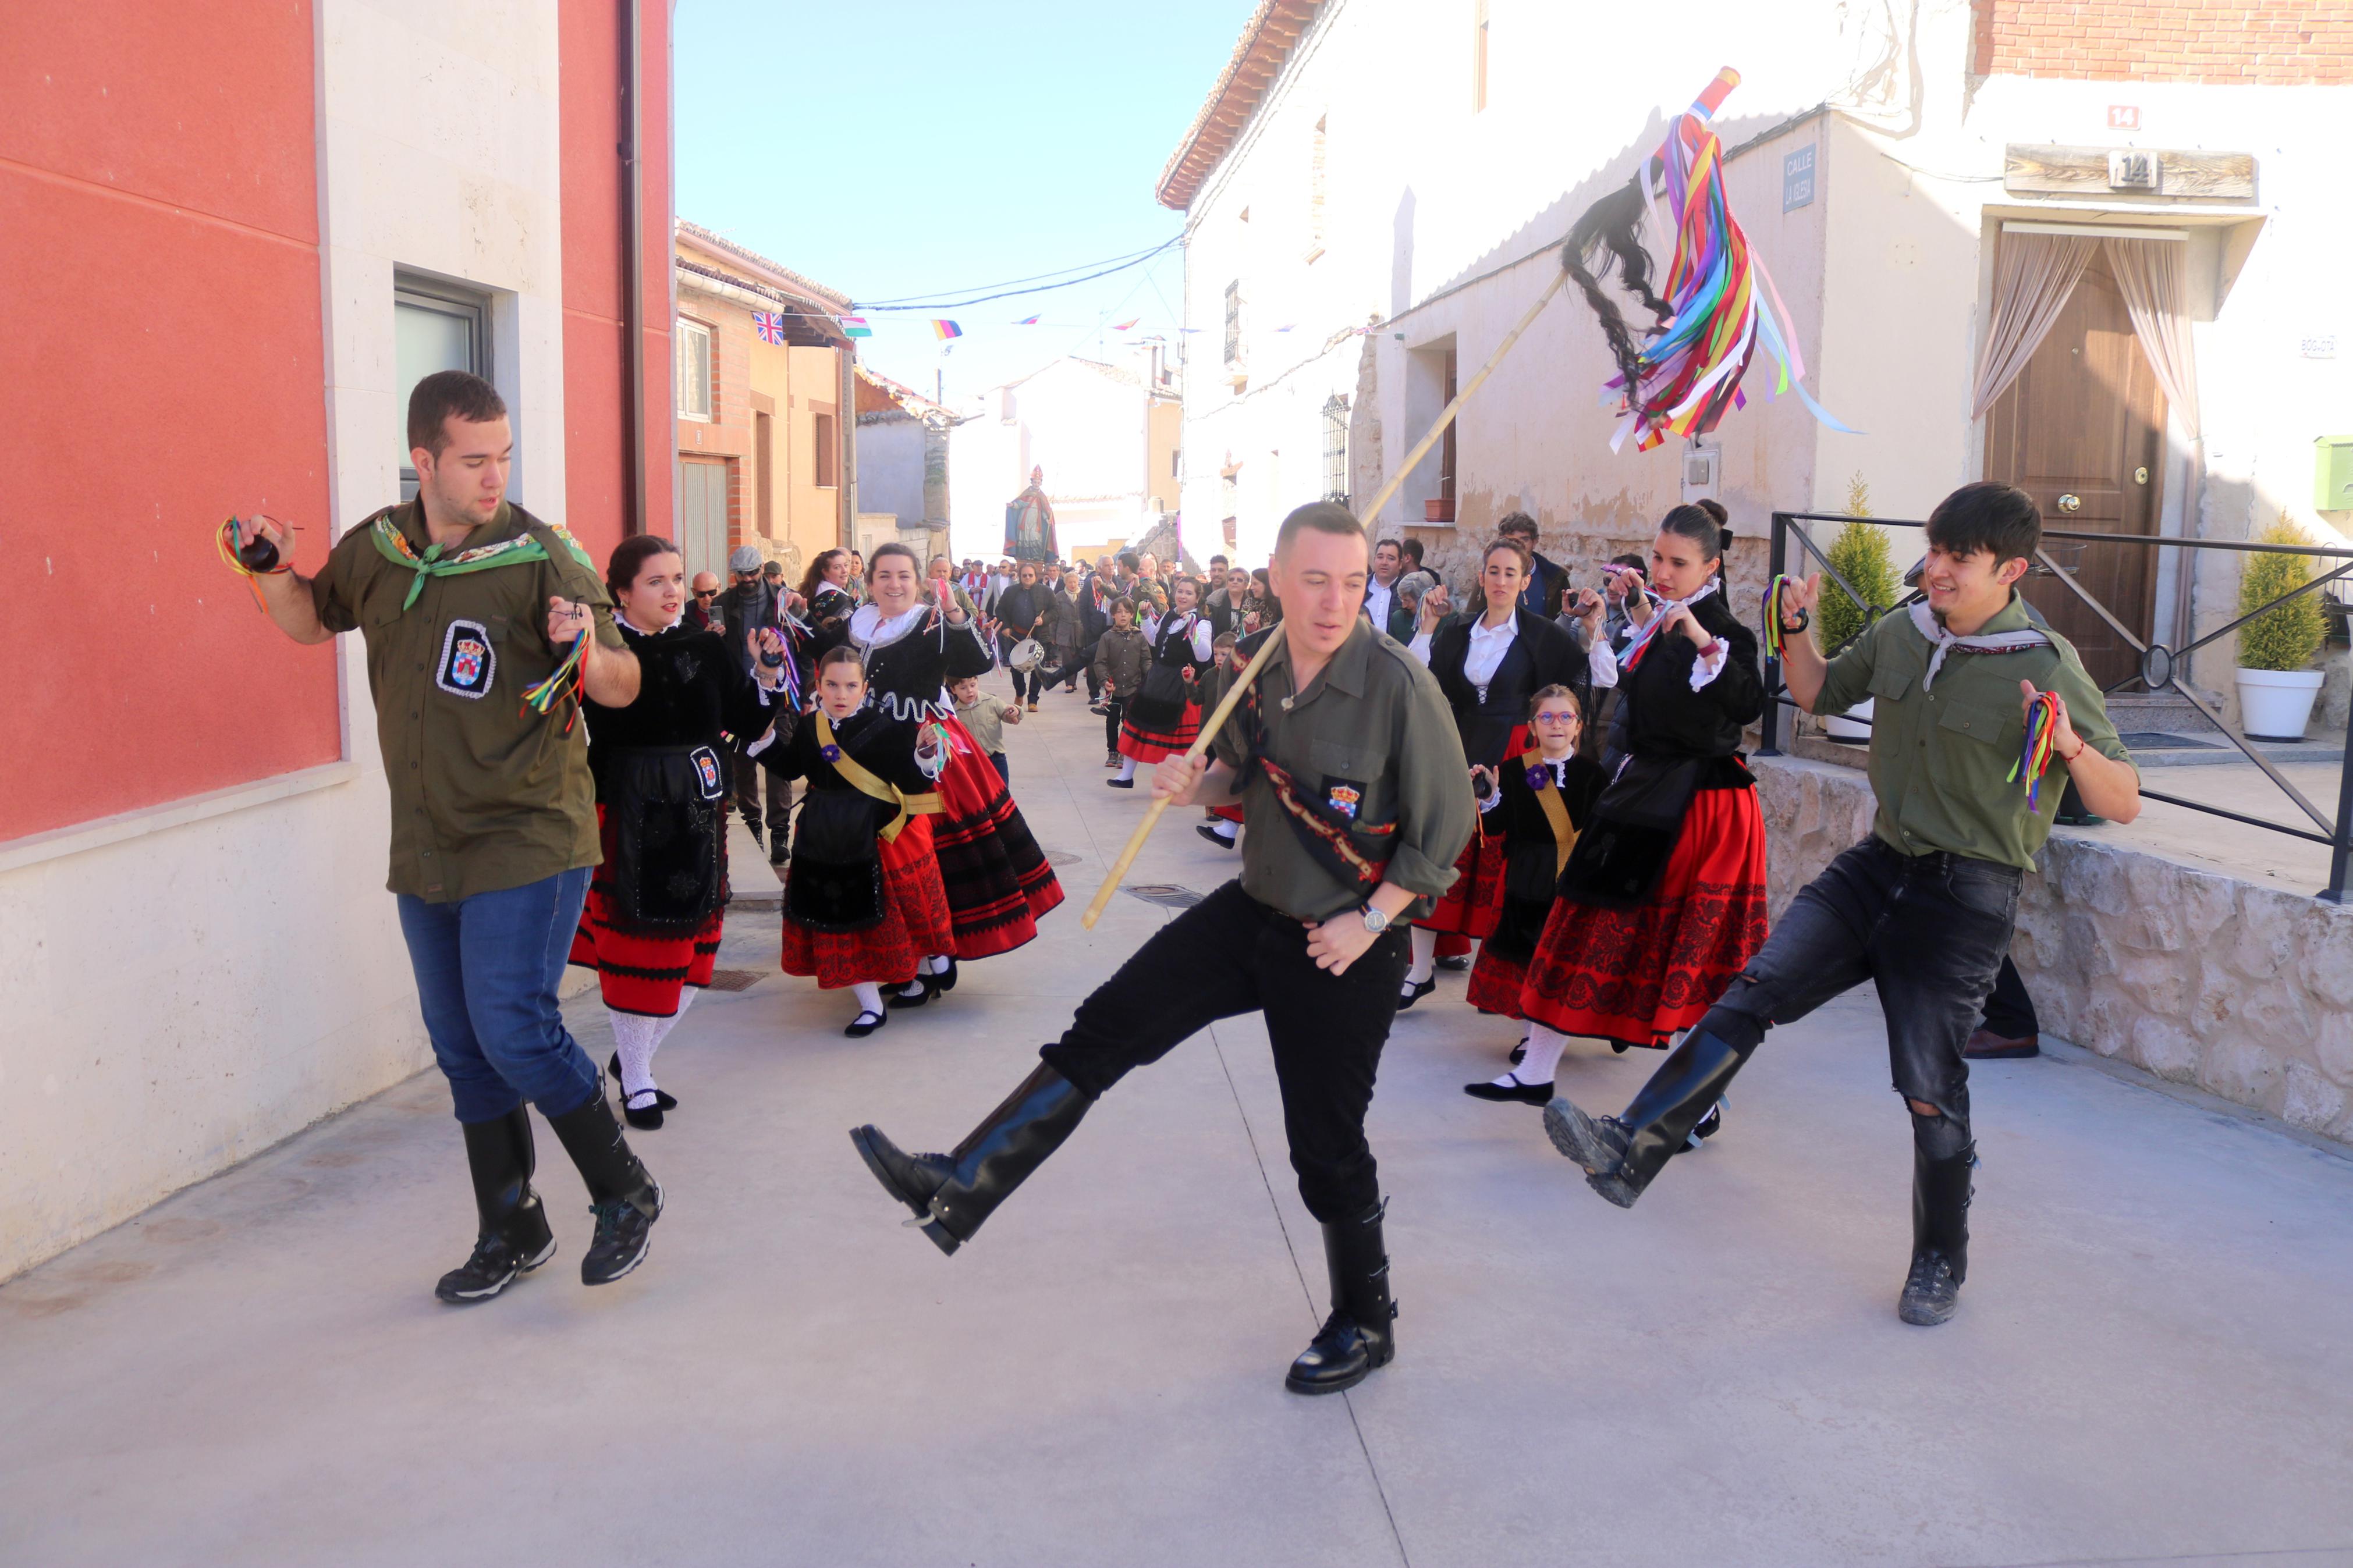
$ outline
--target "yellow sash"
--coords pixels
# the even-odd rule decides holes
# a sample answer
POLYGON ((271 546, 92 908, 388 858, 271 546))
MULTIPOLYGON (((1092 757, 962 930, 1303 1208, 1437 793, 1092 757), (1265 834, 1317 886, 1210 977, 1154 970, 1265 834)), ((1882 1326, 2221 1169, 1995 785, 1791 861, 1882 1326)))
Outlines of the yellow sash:
POLYGON ((1539 747, 1532 746, 1521 755, 1524 766, 1532 773, 1539 768, 1543 769, 1544 784, 1531 787, 1545 813, 1556 841, 1556 876, 1564 870, 1579 833, 1571 823, 1559 792, 1552 786, 1552 774, 1539 747))
POLYGON ((885 842, 893 842, 910 816, 939 814, 944 808, 942 799, 936 792, 910 795, 885 781, 862 765, 837 742, 828 715, 820 709, 814 713, 821 753, 829 752, 828 763, 854 788, 874 799, 897 807, 897 814, 880 831, 885 842))

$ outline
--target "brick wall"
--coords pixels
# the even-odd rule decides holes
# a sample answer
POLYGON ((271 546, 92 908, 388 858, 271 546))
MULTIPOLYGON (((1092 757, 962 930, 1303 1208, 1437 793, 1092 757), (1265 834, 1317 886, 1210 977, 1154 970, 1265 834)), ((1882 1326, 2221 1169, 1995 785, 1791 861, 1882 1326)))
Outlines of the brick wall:
POLYGON ((1975 0, 1974 72, 2079 79, 2192 81, 2223 84, 2346 84, 2353 81, 2353 0, 1975 0))

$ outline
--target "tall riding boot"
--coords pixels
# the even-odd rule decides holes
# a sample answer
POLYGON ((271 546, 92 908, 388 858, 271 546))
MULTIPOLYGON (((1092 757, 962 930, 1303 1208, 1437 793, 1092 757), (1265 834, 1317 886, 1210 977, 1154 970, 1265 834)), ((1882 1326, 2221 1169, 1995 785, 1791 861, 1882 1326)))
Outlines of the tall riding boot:
POLYGON ((1555 1146, 1586 1171, 1589 1186, 1618 1206, 1630 1208, 1670 1157, 1685 1146, 1691 1133, 1722 1098, 1729 1083, 1756 1047, 1734 1045, 1702 1027, 1689 1033, 1620 1116, 1592 1120, 1565 1097, 1555 1098, 1545 1111, 1545 1124, 1555 1146))
POLYGON ((580 1173, 588 1190, 596 1224, 596 1234, 582 1262, 582 1283, 594 1286, 619 1279, 642 1262, 649 1247, 650 1226, 662 1212, 662 1191, 631 1151, 606 1098, 601 1074, 596 1091, 580 1108, 547 1119, 580 1173))
POLYGON ((1915 1250, 1898 1310, 1903 1321, 1918 1326, 1935 1326, 1947 1321, 1957 1310, 1958 1289, 1966 1278, 1968 1236, 1967 1211, 1973 1194, 1971 1169, 1976 1160, 1972 1142, 1955 1154, 1936 1157, 1916 1144, 1914 1202, 1915 1250))
POLYGON ((949 1154, 906 1154, 871 1124, 853 1129, 849 1136, 870 1169, 888 1192, 912 1211, 923 1232, 947 1255, 970 1239, 995 1209, 1070 1136, 1092 1103, 1082 1091, 1043 1063, 949 1154))
POLYGON ((1288 1390, 1303 1394, 1323 1394, 1352 1388, 1395 1357, 1394 1321, 1398 1312, 1389 1291, 1389 1261, 1385 1251, 1382 1230, 1385 1199, 1356 1216, 1322 1226, 1326 1254, 1332 1310, 1308 1349, 1294 1361, 1285 1380, 1288 1390))
POLYGON ((443 1276, 436 1288, 437 1298, 451 1304, 467 1304, 493 1298, 522 1274, 536 1268, 553 1256, 556 1246, 539 1195, 530 1187, 535 1152, 526 1108, 519 1106, 503 1117, 488 1121, 461 1124, 478 1208, 478 1242, 465 1265, 443 1276))

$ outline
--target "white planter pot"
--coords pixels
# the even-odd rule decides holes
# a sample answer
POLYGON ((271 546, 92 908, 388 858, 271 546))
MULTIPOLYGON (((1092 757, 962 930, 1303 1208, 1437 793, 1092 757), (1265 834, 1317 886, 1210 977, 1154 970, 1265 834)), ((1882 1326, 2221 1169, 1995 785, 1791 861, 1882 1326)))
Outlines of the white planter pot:
POLYGON ((2245 668, 2235 671, 2242 729, 2251 739, 2301 741, 2324 680, 2323 671, 2273 671, 2245 668))
POLYGON ((1867 700, 1842 713, 1823 716, 1825 733, 1831 740, 1852 742, 1868 742, 1872 733, 1870 722, 1873 710, 1873 700, 1867 700))

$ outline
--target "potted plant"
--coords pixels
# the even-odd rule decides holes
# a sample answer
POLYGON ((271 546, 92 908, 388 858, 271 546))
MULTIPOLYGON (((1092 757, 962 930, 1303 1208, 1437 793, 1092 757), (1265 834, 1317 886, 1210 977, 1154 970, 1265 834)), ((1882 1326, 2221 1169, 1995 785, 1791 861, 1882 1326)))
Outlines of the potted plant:
MULTIPOLYGON (((1844 524, 1827 552, 1830 566, 1867 601, 1858 605, 1826 572, 1815 616, 1816 635, 1825 655, 1834 655, 1864 631, 1874 618, 1891 606, 1897 594, 1897 581, 1886 536, 1879 527, 1864 520, 1872 516, 1866 482, 1859 472, 1851 479, 1846 510, 1852 520, 1844 524)), ((1873 702, 1867 699, 1843 714, 1823 715, 1824 730, 1831 739, 1852 743, 1869 742, 1873 702)))
MULTIPOLYGON (((2311 667, 2326 636, 2326 614, 2316 594, 2306 593, 2274 606, 2239 627, 2237 683, 2242 729, 2251 739, 2301 741, 2325 676, 2311 667)), ((2239 614, 2245 615, 2312 580, 2312 558, 2298 553, 2252 553, 2242 570, 2239 594, 2239 614)), ((2283 511, 2278 521, 2258 536, 2257 542, 2294 545, 2308 542, 2283 511)))

